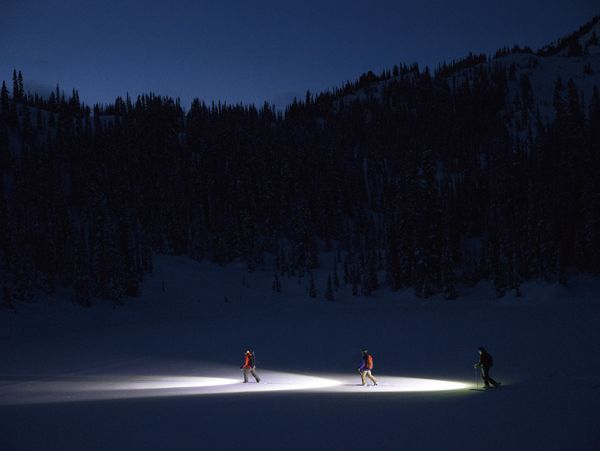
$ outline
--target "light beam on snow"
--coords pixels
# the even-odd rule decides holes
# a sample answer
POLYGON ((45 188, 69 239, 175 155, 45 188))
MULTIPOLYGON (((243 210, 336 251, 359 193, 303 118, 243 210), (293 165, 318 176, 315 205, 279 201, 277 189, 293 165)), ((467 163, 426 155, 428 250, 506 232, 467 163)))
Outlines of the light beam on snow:
POLYGON ((167 376, 165 377, 149 377, 131 378, 124 382, 118 383, 114 382, 108 383, 105 381, 97 384, 96 390, 152 390, 184 388, 199 388, 220 386, 237 383, 238 381, 234 379, 230 379, 213 377, 193 377, 167 376))
POLYGON ((204 377, 152 375, 141 376, 105 375, 92 376, 56 377, 45 379, 20 381, 16 380, 0 385, 0 405, 37 404, 102 400, 210 395, 312 390, 339 385, 338 381, 320 377, 265 371, 259 373, 263 379, 260 384, 253 381, 243 385, 241 371, 224 370, 224 375, 229 376, 235 375, 238 379, 217 377, 204 377))
POLYGON ((372 386, 370 380, 368 386, 361 386, 360 376, 357 375, 352 377, 348 376, 336 376, 343 382, 331 390, 336 392, 375 393, 391 393, 414 392, 439 392, 469 389, 471 385, 463 382, 455 381, 431 379, 408 377, 400 377, 381 375, 375 375, 378 381, 378 386, 372 386))
POLYGON ((16 380, 0 385, 0 405, 55 403, 97 400, 162 397, 167 396, 177 396, 201 394, 216 387, 220 387, 238 383, 236 379, 213 377, 159 376, 104 376, 66 377, 56 377, 45 379, 22 381, 16 380))
POLYGON ((305 375, 272 371, 260 371, 261 383, 256 383, 251 377, 249 383, 243 384, 240 372, 228 369, 223 371, 224 377, 153 375, 136 376, 110 375, 59 377, 35 380, 20 380, 8 381, 0 385, 0 405, 41 404, 87 401, 210 395, 258 395, 271 392, 291 392, 375 394, 387 394, 409 392, 444 392, 462 390, 471 387, 471 384, 455 381, 376 375, 379 383, 377 386, 361 386, 359 375, 305 375))

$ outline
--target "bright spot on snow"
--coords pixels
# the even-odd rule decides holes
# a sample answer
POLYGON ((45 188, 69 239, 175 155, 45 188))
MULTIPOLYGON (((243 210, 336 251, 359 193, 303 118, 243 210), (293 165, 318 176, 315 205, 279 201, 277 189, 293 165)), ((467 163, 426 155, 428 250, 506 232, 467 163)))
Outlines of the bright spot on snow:
POLYGON ((323 389, 339 386, 343 383, 333 379, 288 373, 272 372, 268 372, 263 374, 259 373, 262 379, 260 383, 255 383, 251 378, 250 383, 232 387, 227 387, 226 392, 229 393, 263 392, 284 391, 312 390, 323 389))
POLYGON ((397 377, 382 375, 375 375, 378 381, 378 386, 372 386, 370 380, 368 386, 361 386, 360 377, 357 375, 353 377, 345 376, 337 376, 337 380, 344 381, 330 391, 339 392, 383 393, 406 392, 430 392, 460 390, 470 388, 471 384, 455 381, 407 377, 397 377))

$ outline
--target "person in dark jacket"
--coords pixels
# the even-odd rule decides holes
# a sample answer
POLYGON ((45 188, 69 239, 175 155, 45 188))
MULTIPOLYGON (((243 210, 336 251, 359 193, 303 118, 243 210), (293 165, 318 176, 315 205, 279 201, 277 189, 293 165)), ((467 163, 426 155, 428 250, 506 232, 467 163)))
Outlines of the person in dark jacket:
POLYGON ((483 346, 478 348, 479 356, 479 361, 475 364, 475 368, 481 368, 482 378, 484 382, 485 388, 491 388, 490 387, 497 388, 500 384, 490 377, 490 370, 493 365, 493 359, 492 357, 483 346))
POLYGON ((250 373, 255 379, 257 383, 260 383, 260 379, 256 373, 255 369, 256 369, 255 357, 252 351, 248 350, 244 353, 244 358, 242 366, 240 368, 242 369, 244 380, 243 382, 246 383, 248 382, 248 374, 250 373))
POLYGON ((358 370, 361 376, 362 386, 366 385, 366 378, 368 378, 372 381, 374 385, 378 385, 377 380, 373 377, 372 373, 373 367, 373 359, 367 349, 361 350, 362 354, 362 362, 358 370))

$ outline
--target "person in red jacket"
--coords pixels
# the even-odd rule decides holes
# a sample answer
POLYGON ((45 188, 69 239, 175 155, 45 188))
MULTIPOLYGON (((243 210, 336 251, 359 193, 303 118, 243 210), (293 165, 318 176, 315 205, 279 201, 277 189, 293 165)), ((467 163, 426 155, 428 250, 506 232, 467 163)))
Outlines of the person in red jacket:
POLYGON ((361 350, 362 354, 362 361, 361 365, 358 369, 361 376, 362 384, 364 387, 366 384, 366 378, 368 378, 372 381, 374 385, 378 385, 377 380, 373 377, 372 373, 373 367, 373 359, 367 349, 361 350))
POLYGON ((242 366, 240 367, 243 371, 244 383, 248 383, 248 373, 250 373, 255 379, 257 383, 260 383, 260 379, 256 373, 255 369, 256 369, 255 357, 252 351, 248 350, 244 353, 244 358, 242 366))

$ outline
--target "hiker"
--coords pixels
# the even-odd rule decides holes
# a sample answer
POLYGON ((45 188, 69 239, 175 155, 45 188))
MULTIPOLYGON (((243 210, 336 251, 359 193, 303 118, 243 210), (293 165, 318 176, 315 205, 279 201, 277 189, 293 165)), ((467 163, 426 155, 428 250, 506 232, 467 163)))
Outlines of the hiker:
POLYGON ((250 373, 255 379, 257 383, 260 383, 260 379, 256 373, 255 369, 256 369, 255 357, 253 352, 249 350, 246 350, 243 363, 241 367, 243 374, 244 379, 243 383, 248 383, 248 373, 250 373))
POLYGON ((362 354, 362 361, 361 365, 358 369, 361 376, 362 384, 364 387, 366 384, 366 378, 369 378, 373 383, 373 385, 378 385, 377 380, 373 377, 372 373, 373 367, 373 358, 366 349, 361 350, 362 354))
POLYGON ((479 358, 478 362, 473 366, 476 368, 480 368, 485 388, 496 388, 501 384, 490 377, 490 370, 493 365, 493 359, 492 357, 483 346, 478 348, 479 358))

